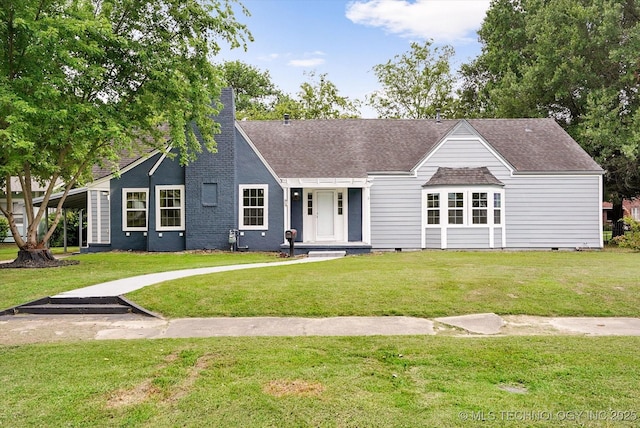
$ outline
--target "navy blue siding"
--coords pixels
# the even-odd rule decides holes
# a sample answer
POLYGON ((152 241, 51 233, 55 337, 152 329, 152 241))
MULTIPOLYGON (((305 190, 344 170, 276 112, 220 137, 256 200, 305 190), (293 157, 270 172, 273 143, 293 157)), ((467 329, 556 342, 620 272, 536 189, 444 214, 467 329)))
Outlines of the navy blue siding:
POLYGON ((220 124, 222 132, 214 137, 217 143, 217 153, 211 153, 205 150, 199 154, 197 160, 188 165, 185 169, 186 203, 186 249, 229 249, 229 229, 237 229, 237 189, 235 177, 235 148, 234 141, 235 133, 233 95, 231 89, 224 89, 221 96, 221 101, 225 106, 220 113, 214 120, 220 124), (217 200, 215 205, 202 200, 203 184, 211 185, 215 184, 217 189, 217 200))
POLYGON ((177 157, 173 159, 165 158, 151 177, 149 177, 150 188, 149 199, 149 220, 148 251, 181 251, 185 249, 185 231, 156 231, 156 186, 163 185, 184 185, 184 181, 185 169, 179 165, 177 157))
POLYGON ((176 160, 165 158, 155 172, 154 176, 149 176, 150 171, 160 158, 162 154, 156 154, 120 176, 111 180, 110 185, 111 223, 111 248, 122 250, 147 251, 179 251, 184 249, 184 238, 179 236, 180 232, 162 232, 163 235, 161 239, 155 229, 155 185, 184 185, 184 170, 176 160), (136 231, 126 232, 122 230, 123 222, 122 218, 123 188, 142 188, 147 189, 149 197, 148 212, 148 232, 136 231))
MULTIPOLYGON (((122 218, 122 188, 144 188, 149 190, 151 197, 151 191, 149 188, 149 179, 148 172, 159 159, 161 155, 159 154, 153 156, 136 167, 122 174, 119 178, 115 178, 110 181, 111 228, 111 248, 121 250, 147 251, 147 238, 145 232, 139 231, 126 232, 122 230, 123 221, 122 218)), ((147 211, 150 215, 153 210, 150 205, 147 211)), ((148 227, 152 224, 150 221, 148 227)))
POLYGON ((303 196, 303 188, 292 188, 290 197, 291 205, 291 211, 290 215, 291 221, 291 228, 296 229, 297 233, 296 242, 302 242, 303 232, 303 214, 304 206, 305 202, 303 196), (293 200, 293 195, 294 191, 298 193, 298 200, 293 200))
POLYGON ((362 188, 348 188, 348 242, 362 242, 362 237, 362 188))
MULTIPOLYGON (((239 132, 236 136, 237 160, 236 167, 237 181, 238 185, 253 184, 268 184, 268 230, 240 230, 243 235, 239 237, 239 246, 255 251, 280 251, 280 246, 284 241, 284 211, 283 207, 284 195, 283 189, 239 132)), ((236 207, 240 204, 238 199, 236 207)))

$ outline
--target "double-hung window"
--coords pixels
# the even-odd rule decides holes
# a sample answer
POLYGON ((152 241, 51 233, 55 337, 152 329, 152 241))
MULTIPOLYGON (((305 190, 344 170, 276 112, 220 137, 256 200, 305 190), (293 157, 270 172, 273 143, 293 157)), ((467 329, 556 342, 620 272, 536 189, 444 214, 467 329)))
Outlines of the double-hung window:
POLYGON ((487 193, 483 192, 472 192, 472 224, 487 224, 488 218, 488 210, 487 193))
POLYGON ((440 224, 440 193, 427 193, 427 224, 440 224))
POLYGON ((464 224, 464 207, 465 209, 464 200, 464 192, 448 192, 448 224, 464 224))
POLYGON ((145 188, 124 188, 122 191, 122 231, 147 231, 148 213, 148 190, 145 188))
POLYGON ((239 224, 241 229, 268 229, 268 185, 241 185, 239 189, 240 197, 239 224))
POLYGON ((184 230, 185 218, 184 189, 183 185, 177 186, 173 185, 156 186, 156 229, 162 231, 180 231, 184 230))
POLYGON ((494 206, 493 204, 494 210, 493 209, 494 215, 494 224, 501 224, 501 214, 502 212, 501 207, 502 201, 501 203, 502 196, 501 198, 501 193, 494 193, 494 206))

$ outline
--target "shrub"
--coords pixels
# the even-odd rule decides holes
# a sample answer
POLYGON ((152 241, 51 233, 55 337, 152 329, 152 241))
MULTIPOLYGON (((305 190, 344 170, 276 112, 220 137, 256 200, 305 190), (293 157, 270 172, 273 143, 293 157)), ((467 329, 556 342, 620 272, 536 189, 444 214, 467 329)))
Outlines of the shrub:
POLYGON ((1 243, 8 237, 9 231, 9 225, 8 221, 4 216, 0 214, 0 243, 1 243))
MULTIPOLYGON (((78 246, 79 244, 78 228, 79 224, 79 216, 77 211, 67 211, 66 215, 67 217, 67 244, 71 246, 78 246)), ((62 247, 64 242, 64 232, 63 219, 61 218, 56 228, 49 241, 49 247, 62 247)), ((55 218, 55 213, 49 214, 49 221, 52 222, 55 218)))
POLYGON ((637 221, 630 217, 625 217, 624 220, 626 226, 624 234, 613 239, 616 244, 621 247, 628 248, 632 249, 636 251, 640 251, 640 222, 637 221))

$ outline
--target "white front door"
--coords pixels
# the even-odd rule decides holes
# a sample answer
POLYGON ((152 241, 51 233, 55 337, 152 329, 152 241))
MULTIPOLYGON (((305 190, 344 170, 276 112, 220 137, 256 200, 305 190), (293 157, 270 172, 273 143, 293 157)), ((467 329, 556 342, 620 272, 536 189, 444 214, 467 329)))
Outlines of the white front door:
POLYGON ((336 240, 336 219, 335 196, 335 192, 332 190, 319 190, 315 192, 317 208, 316 211, 316 241, 331 241, 336 240))

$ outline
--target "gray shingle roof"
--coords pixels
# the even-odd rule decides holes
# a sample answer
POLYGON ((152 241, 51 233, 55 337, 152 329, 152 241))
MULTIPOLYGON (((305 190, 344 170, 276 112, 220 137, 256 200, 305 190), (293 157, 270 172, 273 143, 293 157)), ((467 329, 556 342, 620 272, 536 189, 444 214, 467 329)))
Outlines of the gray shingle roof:
POLYGON ((452 185, 505 185, 491 173, 487 167, 470 168, 472 167, 459 168, 439 167, 436 172, 423 187, 431 186, 452 185))
POLYGON ((474 119, 467 122, 518 171, 562 172, 575 171, 602 171, 601 167, 561 128, 554 119, 474 119))
MULTIPOLYGON (((335 120, 295 120, 286 125, 281 121, 237 121, 239 126, 278 175, 284 178, 350 177, 354 178, 365 177, 371 172, 408 172, 458 124, 460 120, 443 120, 440 124, 432 120, 386 119, 339 119, 335 120)), ((601 172, 602 170, 576 142, 552 119, 477 119, 467 121, 507 162, 520 172, 601 172)))

